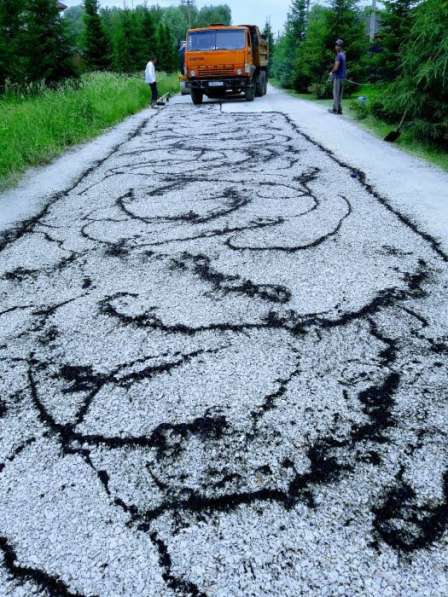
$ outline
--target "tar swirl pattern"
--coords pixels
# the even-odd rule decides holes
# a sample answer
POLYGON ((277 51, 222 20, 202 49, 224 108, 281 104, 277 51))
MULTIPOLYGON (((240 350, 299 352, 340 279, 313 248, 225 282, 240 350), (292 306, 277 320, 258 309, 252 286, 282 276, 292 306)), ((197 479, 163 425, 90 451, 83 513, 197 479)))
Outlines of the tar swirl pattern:
POLYGON ((289 595, 382 594, 386 585, 396 594, 440 595, 447 569, 448 465, 446 257, 437 244, 370 187, 361 172, 349 168, 301 133, 281 114, 224 114, 215 104, 199 108, 177 105, 148 120, 67 189, 47 198, 43 211, 0 238, 0 444, 0 593, 15 595, 289 595), (433 592, 425 592, 429 568, 433 592))

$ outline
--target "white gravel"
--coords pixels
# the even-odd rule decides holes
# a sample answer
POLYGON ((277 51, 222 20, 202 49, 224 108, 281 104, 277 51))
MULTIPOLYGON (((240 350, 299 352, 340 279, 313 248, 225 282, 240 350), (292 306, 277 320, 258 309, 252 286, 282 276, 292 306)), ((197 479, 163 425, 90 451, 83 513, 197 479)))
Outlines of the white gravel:
POLYGON ((389 144, 371 134, 345 117, 336 117, 328 112, 325 108, 308 101, 292 97, 285 92, 270 86, 268 95, 252 103, 227 103, 223 105, 224 112, 280 112, 286 114, 298 125, 300 129, 333 153, 339 159, 367 173, 368 181, 402 213, 406 215, 440 243, 446 252, 448 249, 448 173, 422 159, 408 154, 401 150, 398 145, 389 144))
POLYGON ((360 172, 342 164, 301 133, 292 120, 279 113, 228 113, 217 104, 196 108, 180 100, 147 121, 148 112, 130 121, 108 156, 61 192, 56 181, 33 219, 6 232, 0 240, 0 594, 132 596, 136 595, 285 596, 445 596, 448 566, 447 322, 448 257, 424 227, 401 216, 394 201, 373 191, 360 172))

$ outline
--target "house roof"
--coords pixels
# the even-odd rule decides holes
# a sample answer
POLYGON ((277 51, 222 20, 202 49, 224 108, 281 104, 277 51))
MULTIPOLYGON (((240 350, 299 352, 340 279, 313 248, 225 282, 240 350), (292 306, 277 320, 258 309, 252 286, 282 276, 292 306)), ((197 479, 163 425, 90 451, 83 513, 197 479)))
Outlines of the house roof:
POLYGON ((66 5, 61 2, 58 1, 57 3, 58 7, 59 10, 62 11, 66 9, 67 7, 66 5))

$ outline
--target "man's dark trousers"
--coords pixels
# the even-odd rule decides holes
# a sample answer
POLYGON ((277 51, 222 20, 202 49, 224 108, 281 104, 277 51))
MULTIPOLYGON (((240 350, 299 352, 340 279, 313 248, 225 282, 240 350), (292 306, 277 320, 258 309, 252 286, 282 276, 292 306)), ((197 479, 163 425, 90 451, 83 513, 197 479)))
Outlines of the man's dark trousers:
POLYGON ((342 113, 342 103, 344 84, 344 80, 340 78, 334 77, 333 84, 333 97, 334 101, 333 106, 333 111, 337 113, 342 113))
POLYGON ((149 84, 151 91, 152 96, 151 99, 151 105, 157 105, 158 95, 157 83, 155 82, 149 84))

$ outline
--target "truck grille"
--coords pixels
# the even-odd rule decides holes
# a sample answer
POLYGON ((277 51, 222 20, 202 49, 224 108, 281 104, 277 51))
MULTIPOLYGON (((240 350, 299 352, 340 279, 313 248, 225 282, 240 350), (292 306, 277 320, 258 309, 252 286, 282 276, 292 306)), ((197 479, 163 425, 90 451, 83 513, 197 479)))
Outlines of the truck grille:
POLYGON ((235 72, 235 67, 231 65, 230 66, 226 65, 219 65, 215 66, 198 66, 198 73, 199 77, 219 77, 234 76, 235 72))

